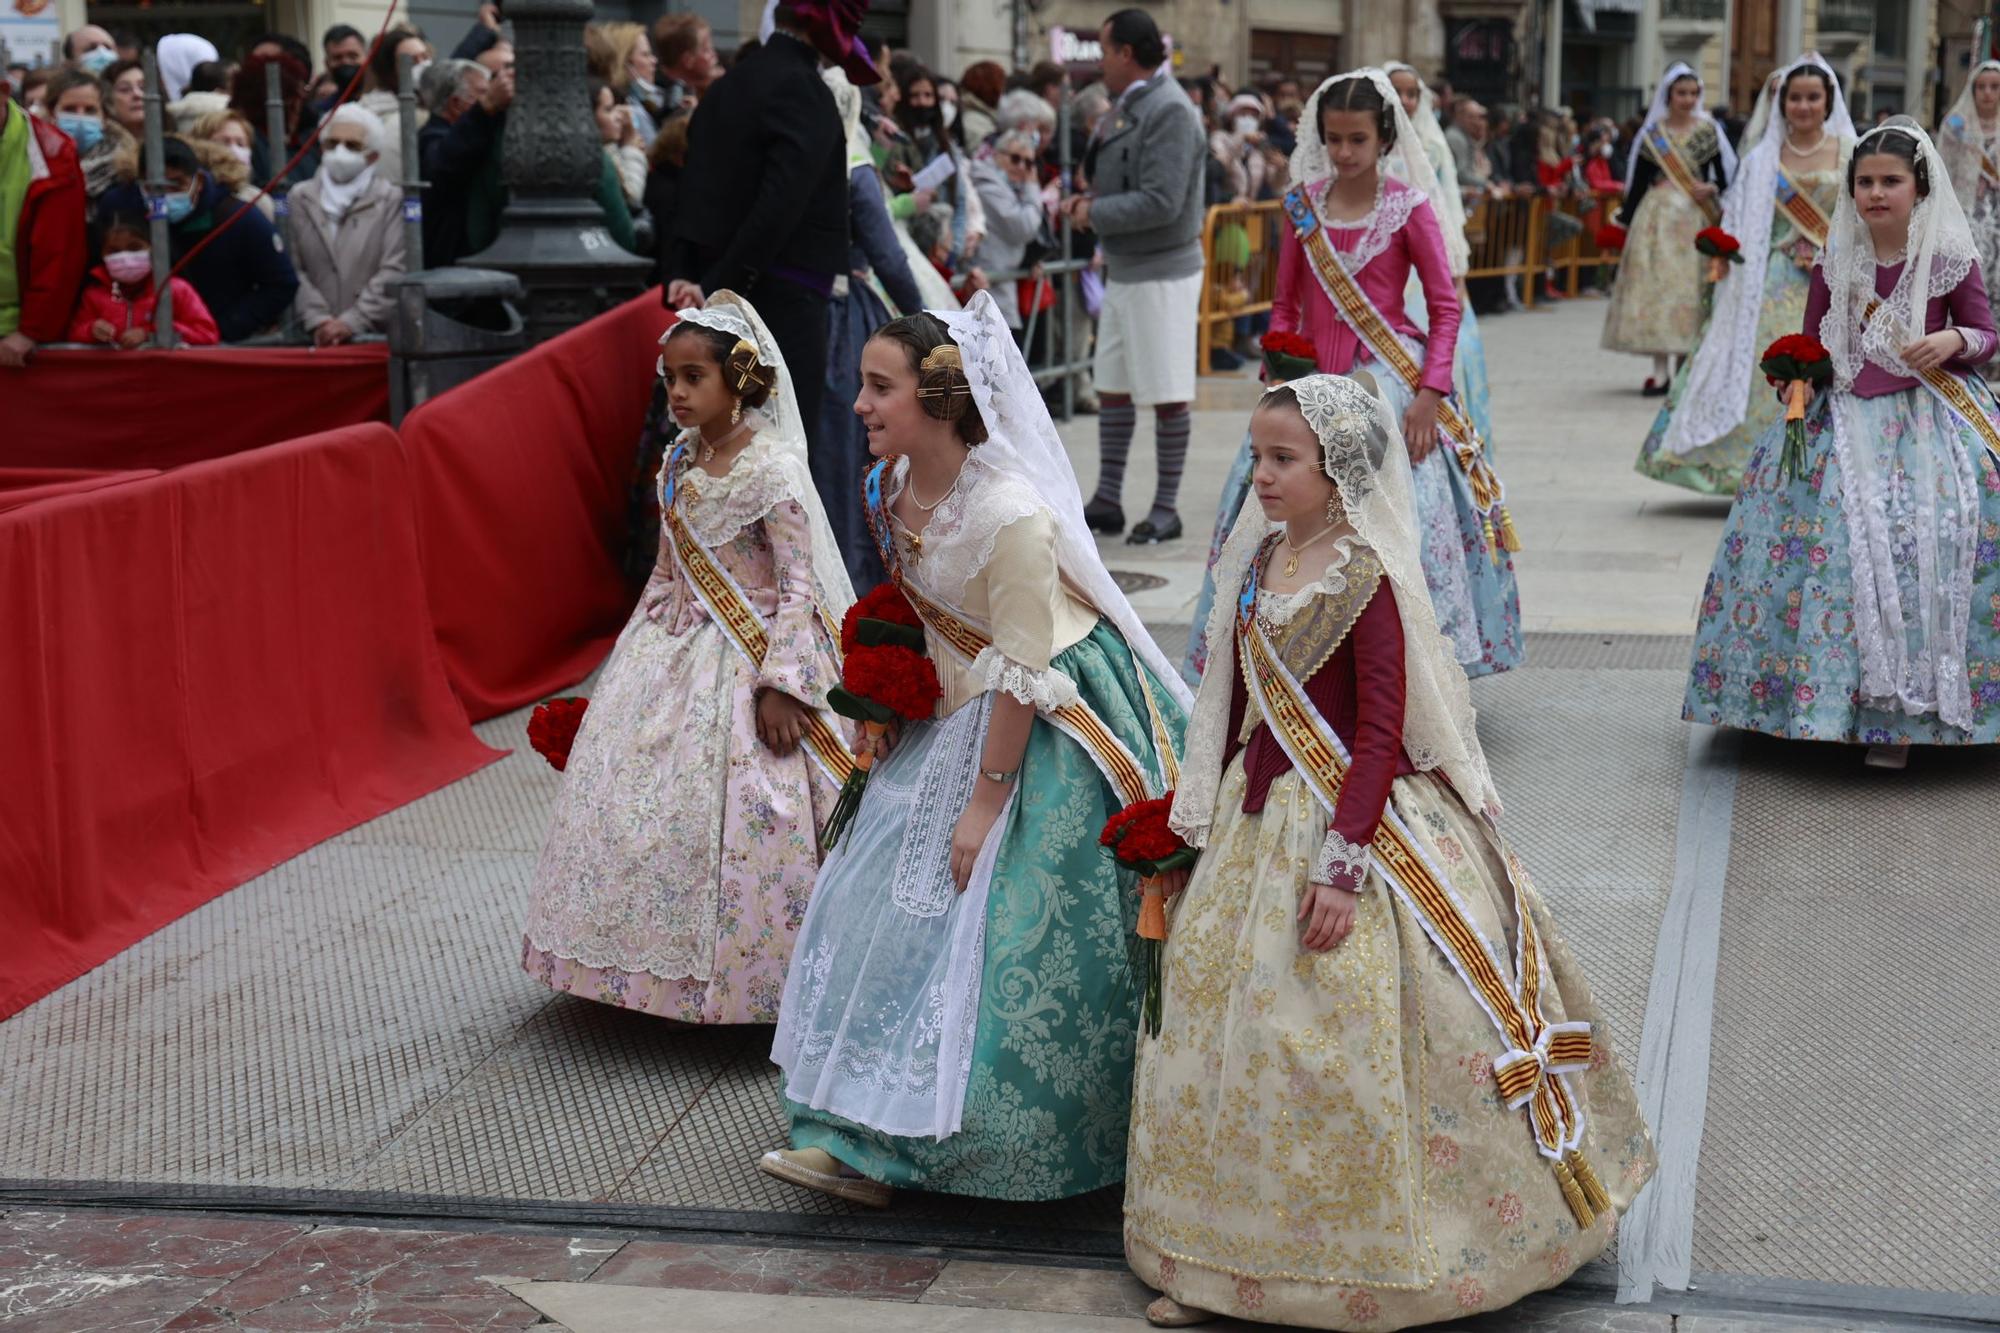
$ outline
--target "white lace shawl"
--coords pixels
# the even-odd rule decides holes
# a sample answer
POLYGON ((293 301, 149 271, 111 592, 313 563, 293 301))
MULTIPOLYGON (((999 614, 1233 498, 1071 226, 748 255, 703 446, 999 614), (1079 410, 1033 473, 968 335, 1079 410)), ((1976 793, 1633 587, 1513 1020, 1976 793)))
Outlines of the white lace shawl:
POLYGON ((1030 490, 1054 518, 1058 569, 1064 582, 1117 629, 1132 652, 1184 709, 1192 704, 1192 695, 1105 566, 1083 515, 1083 504, 1074 469, 1015 339, 991 293, 979 292, 963 310, 932 311, 946 326, 959 349, 973 399, 989 437, 973 451, 983 467, 1030 490))
MULTIPOLYGON (((1410 187, 1406 190, 1388 189, 1378 182, 1377 203, 1368 220, 1369 226, 1356 249, 1340 256, 1350 272, 1356 272, 1386 250, 1395 233, 1405 226, 1418 204, 1439 199, 1444 193, 1419 135, 1384 69, 1371 67, 1336 75, 1324 81, 1310 97, 1301 117, 1296 146, 1290 161, 1290 180, 1303 189, 1325 222, 1323 199, 1337 175, 1319 133, 1320 97, 1332 86, 1354 77, 1371 81, 1391 109, 1396 125, 1395 144, 1384 154, 1380 173, 1410 187)), ((1435 207, 1449 247, 1454 229, 1445 223, 1448 215, 1435 207)), ((1463 245, 1462 225, 1455 231, 1463 245)), ((1454 260, 1454 273, 1463 267, 1454 260)))
POLYGON ((1663 442, 1666 453, 1683 456, 1728 434, 1742 423, 1749 408, 1751 377, 1760 360, 1759 325, 1776 203, 1776 183, 1786 121, 1776 102, 1785 79, 1797 68, 1816 64, 1831 77, 1835 98, 1824 128, 1842 144, 1841 168, 1855 132, 1837 76, 1823 59, 1812 53, 1774 73, 1760 99, 1765 133, 1745 157, 1725 196, 1722 227, 1740 241, 1743 263, 1727 265, 1725 275, 1714 291, 1712 312, 1663 442))
POLYGON ((1963 210, 1971 214, 1978 201, 1982 154, 1993 152, 2000 141, 2000 123, 1990 129, 1979 120, 1973 94, 1976 82, 1981 73, 1989 71, 2000 72, 2000 60, 1985 60, 1971 69, 1957 97, 1939 124, 1936 144, 1949 170, 1951 183, 1963 210))
MULTIPOLYGON (((1437 183, 1437 190, 1429 198, 1443 233, 1451 272, 1454 278, 1463 277, 1469 267, 1470 247, 1466 234, 1467 220, 1453 154, 1437 114, 1434 92, 1414 67, 1399 61, 1389 61, 1383 66, 1387 73, 1406 72, 1417 79, 1419 86, 1419 104, 1413 124, 1437 183)), ((1392 174, 1400 165, 1400 158, 1389 164, 1392 174)))
MULTIPOLYGON (((1419 770, 1441 770, 1468 806, 1497 817, 1500 805, 1477 734, 1467 677, 1435 619, 1412 521, 1415 505, 1411 470, 1396 417, 1383 400, 1348 377, 1319 374, 1288 382, 1322 445, 1326 467, 1359 540, 1375 552, 1392 587, 1404 628, 1406 681, 1403 747, 1419 770)), ((1215 599, 1207 628, 1210 656, 1191 724, 1171 826, 1194 846, 1206 846, 1229 742, 1230 699, 1237 673, 1234 617, 1253 561, 1274 527, 1255 505, 1245 505, 1215 565, 1215 599)))
MULTIPOLYGON (((1668 111, 1667 103, 1674 83, 1685 77, 1694 77, 1705 95, 1705 85, 1697 72, 1684 62, 1677 61, 1667 69, 1658 85, 1646 117, 1629 150, 1624 180, 1627 191, 1631 188, 1642 146, 1650 129, 1666 120, 1668 111)), ((1734 181, 1737 170, 1736 154, 1726 135, 1704 106, 1697 105, 1696 120, 1709 123, 1715 132, 1724 167, 1725 180, 1734 181)))

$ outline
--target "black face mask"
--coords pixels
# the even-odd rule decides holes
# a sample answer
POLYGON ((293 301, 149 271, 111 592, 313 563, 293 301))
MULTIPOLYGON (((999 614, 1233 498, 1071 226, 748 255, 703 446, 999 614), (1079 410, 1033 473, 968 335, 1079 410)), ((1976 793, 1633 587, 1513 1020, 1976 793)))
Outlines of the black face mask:
POLYGON ((361 66, 353 64, 329 66, 328 73, 334 78, 336 85, 335 92, 336 96, 345 91, 348 85, 360 71, 361 66))

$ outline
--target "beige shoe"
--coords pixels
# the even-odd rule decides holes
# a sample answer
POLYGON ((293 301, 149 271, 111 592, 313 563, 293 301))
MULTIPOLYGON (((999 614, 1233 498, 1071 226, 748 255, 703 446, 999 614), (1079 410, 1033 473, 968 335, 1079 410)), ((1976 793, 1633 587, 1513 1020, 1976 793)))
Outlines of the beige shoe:
POLYGON ((1889 770, 1904 770, 1907 766, 1910 750, 1908 745, 1875 744, 1868 747, 1864 760, 1865 766, 1889 770))
POLYGON ((819 1148, 772 1150, 759 1159, 758 1168, 765 1173, 788 1183, 871 1207, 882 1208, 889 1204, 893 1191, 888 1185, 856 1174, 843 1174, 849 1170, 829 1153, 819 1148))
POLYGON ((1179 1327, 1192 1326, 1212 1321, 1219 1317, 1216 1313, 1180 1303, 1171 1297, 1161 1296, 1149 1304, 1145 1313, 1148 1323, 1157 1327, 1179 1327))

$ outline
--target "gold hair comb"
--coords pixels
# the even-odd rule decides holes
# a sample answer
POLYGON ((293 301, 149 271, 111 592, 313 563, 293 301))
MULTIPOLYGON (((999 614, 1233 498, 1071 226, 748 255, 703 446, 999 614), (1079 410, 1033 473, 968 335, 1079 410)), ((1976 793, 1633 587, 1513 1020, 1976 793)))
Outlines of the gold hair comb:
POLYGON ((920 361, 920 370, 925 373, 940 369, 951 369, 963 372, 963 365, 960 350, 957 346, 947 343, 936 347, 920 361))
POLYGON ((749 363, 737 372, 735 389, 739 393, 744 393, 754 380, 758 365, 757 349, 749 339, 739 338, 731 349, 730 360, 746 355, 749 363))

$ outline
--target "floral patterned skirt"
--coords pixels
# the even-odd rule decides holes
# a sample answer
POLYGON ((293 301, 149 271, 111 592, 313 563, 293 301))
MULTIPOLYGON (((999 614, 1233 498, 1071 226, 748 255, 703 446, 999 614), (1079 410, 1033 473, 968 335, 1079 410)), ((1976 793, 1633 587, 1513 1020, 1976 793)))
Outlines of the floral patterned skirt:
MULTIPOLYGON (((1094 1190, 1122 1180, 1140 992, 1134 937, 1138 908, 1134 877, 1119 871, 1097 840, 1104 823, 1121 803, 1081 746, 1043 719, 1035 719, 1001 836, 985 903, 977 998, 960 1127, 943 1138, 889 1134, 787 1099, 793 1148, 818 1147, 873 1179, 895 1186, 1005 1200, 1049 1200, 1094 1190)), ((787 1048, 795 997, 808 1010, 837 1013, 835 992, 893 991, 896 977, 871 978, 870 971, 923 975, 928 959, 876 956, 899 867, 905 830, 880 828, 886 803, 867 798, 821 879, 801 945, 800 975, 778 1035, 793 1074, 806 1041, 787 1048), (873 857, 845 857, 849 841, 881 849, 873 857)), ((1155 754, 1136 659, 1110 624, 1101 620, 1089 636, 1053 659, 1103 721, 1149 769, 1155 754)), ((849 1073, 898 1088, 938 1075, 912 1061, 887 1071, 862 1048, 845 1052, 849 1073)), ((1161 683, 1152 692, 1177 743, 1186 722, 1161 683)), ((851 1025, 882 1024, 876 1004, 851 1025)), ((941 1046, 934 1038, 917 1048, 934 1064, 941 1046)), ((942 1002, 921 1004, 944 1022, 942 1002)))
MULTIPOLYGON (((1969 588, 1950 591, 1968 611, 1963 658, 1971 704, 1970 730, 1945 723, 1936 713, 1872 706, 1863 700, 1850 532, 1831 426, 1830 395, 1818 396, 1808 413, 1808 471, 1789 483, 1778 479, 1783 421, 1768 425, 1754 450, 1706 583, 1683 711, 1687 720, 1797 739, 1876 744, 1989 744, 2000 742, 2000 475, 1979 436, 1922 387, 1865 399, 1851 399, 1850 439, 1886 480, 1883 502, 1894 541, 1893 579, 1902 605, 1913 608, 1928 602, 1926 568, 1944 572, 1961 563, 1948 552, 1960 539, 1969 545, 1969 588), (1935 554, 1917 539, 1925 494, 1946 519, 1935 554), (1918 414, 1929 417, 1943 443, 1918 443, 1918 414), (1953 512, 1969 515, 1963 532, 1953 512)), ((1992 416, 2000 416, 1993 394, 1978 378, 1961 378, 1992 416)), ((1949 645, 1910 643, 1911 658, 1959 655, 1949 645)))
MULTIPOLYGON (((572 747, 562 790, 537 868, 524 933, 522 966, 543 985, 587 999, 691 1023, 774 1023, 786 971, 818 868, 818 829, 832 808, 838 788, 800 749, 781 759, 759 741, 754 728, 755 673, 708 619, 677 635, 649 617, 643 603, 613 650, 572 747)), ((839 675, 829 653, 819 664, 822 680, 839 675)))
MULTIPOLYGON (((1681 402, 1694 368, 1692 355, 1681 364, 1635 464, 1636 470, 1651 478, 1706 494, 1733 495, 1742 479, 1747 458, 1763 430, 1782 413, 1782 407, 1761 372, 1753 370, 1749 378, 1745 414, 1736 427, 1721 437, 1681 455, 1666 452, 1665 443, 1671 421, 1681 402)), ((1769 255, 1752 357, 1756 356, 1776 338, 1801 331, 1810 282, 1809 271, 1800 267, 1792 244, 1775 247, 1769 255)), ((1702 338, 1711 337, 1712 321, 1703 323, 1702 338)))
POLYGON ((1640 202, 1620 259, 1600 343, 1607 350, 1646 355, 1683 355, 1694 349, 1701 324, 1705 261, 1694 248, 1695 238, 1707 219, 1698 205, 1677 187, 1662 179, 1640 202))
MULTIPOLYGON (((1353 933, 1330 953, 1303 952, 1296 909, 1327 825, 1322 806, 1296 772, 1277 778, 1261 814, 1243 814, 1244 780, 1240 758, 1224 774, 1213 832, 1168 930, 1161 1033, 1141 1042, 1136 1073, 1125 1213, 1126 1258, 1140 1279, 1187 1305, 1263 1322, 1337 1329, 1394 1329, 1499 1308, 1561 1282, 1607 1247, 1614 1230, 1610 1216, 1580 1230, 1522 1112, 1503 1107, 1492 1077, 1492 1057, 1504 1047, 1490 1020, 1415 918, 1375 872, 1361 895, 1353 933)), ((1586 1114, 1582 1151, 1623 1213, 1656 1163, 1634 1093, 1576 961, 1532 888, 1526 892, 1554 982, 1542 1001, 1548 1020, 1590 1022, 1598 1056, 1571 1084, 1586 1114)), ((1390 798, 1490 940, 1511 952, 1513 913, 1503 865, 1489 835, 1441 779, 1424 773, 1397 779, 1390 798)))

